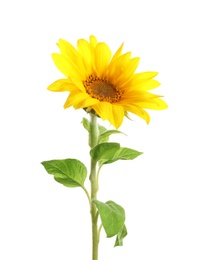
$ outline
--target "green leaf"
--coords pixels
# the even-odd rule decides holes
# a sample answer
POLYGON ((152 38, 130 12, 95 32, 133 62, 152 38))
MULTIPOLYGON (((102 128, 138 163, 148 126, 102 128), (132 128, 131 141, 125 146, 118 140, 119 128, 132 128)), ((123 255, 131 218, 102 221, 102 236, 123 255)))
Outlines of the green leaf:
POLYGON ((85 129, 89 132, 90 132, 90 123, 88 119, 84 118, 82 119, 82 123, 85 129))
POLYGON ((98 144, 98 145, 91 149, 90 154, 93 159, 97 161, 99 161, 101 159, 111 159, 115 153, 120 147, 120 144, 118 143, 101 143, 103 144, 98 144))
POLYGON ((42 164, 45 168, 48 173, 54 175, 54 179, 58 182, 62 184, 67 187, 83 187, 87 174, 87 170, 84 164, 78 160, 74 159, 66 159, 62 160, 54 160, 46 161, 42 162, 42 164))
POLYGON ((113 157, 109 158, 109 160, 106 160, 106 158, 103 158, 100 162, 100 164, 109 164, 114 162, 118 160, 132 160, 139 156, 140 155, 144 153, 140 152, 139 152, 135 150, 128 148, 121 147, 114 153, 113 157))
POLYGON ((103 133, 103 132, 107 130, 104 126, 100 125, 98 125, 99 135, 103 133))
POLYGON ((115 134, 121 133, 124 134, 120 131, 116 130, 108 130, 103 132, 99 135, 98 142, 99 143, 107 142, 109 139, 110 135, 115 134))
POLYGON ((123 240, 126 236, 127 234, 127 230, 125 225, 125 223, 119 232, 116 237, 116 239, 114 247, 119 246, 123 246, 123 240))
POLYGON ((123 208, 119 205, 112 201, 108 201, 105 203, 99 201, 95 199, 92 200, 92 201, 96 206, 100 215, 101 220, 104 228, 107 235, 107 237, 111 237, 119 233, 119 232, 123 226, 125 221, 125 212, 123 208))

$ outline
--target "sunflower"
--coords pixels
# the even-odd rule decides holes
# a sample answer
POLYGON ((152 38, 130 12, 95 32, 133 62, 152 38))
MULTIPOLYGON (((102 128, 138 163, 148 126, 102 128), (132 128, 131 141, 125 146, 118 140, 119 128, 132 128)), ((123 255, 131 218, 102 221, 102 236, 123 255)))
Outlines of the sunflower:
POLYGON ((62 39, 59 40, 58 46, 60 50, 60 54, 56 53, 52 55, 53 60, 56 66, 67 78, 57 80, 48 87, 49 90, 59 92, 66 91, 70 92, 68 97, 64 105, 64 109, 72 106, 76 109, 82 108, 89 112, 95 113, 104 120, 108 120, 115 128, 119 128, 123 121, 124 116, 128 116, 128 112, 133 113, 140 117, 149 123, 151 117, 144 109, 152 109, 159 110, 164 109, 168 106, 158 95, 147 92, 157 87, 161 84, 153 78, 157 75, 157 72, 152 72, 134 73, 137 67, 140 59, 138 57, 132 58, 130 52, 122 54, 123 43, 113 56, 110 49, 106 43, 102 42, 98 42, 95 36, 90 36, 89 42, 84 39, 79 39, 77 43, 77 49, 73 47, 70 43, 62 39))

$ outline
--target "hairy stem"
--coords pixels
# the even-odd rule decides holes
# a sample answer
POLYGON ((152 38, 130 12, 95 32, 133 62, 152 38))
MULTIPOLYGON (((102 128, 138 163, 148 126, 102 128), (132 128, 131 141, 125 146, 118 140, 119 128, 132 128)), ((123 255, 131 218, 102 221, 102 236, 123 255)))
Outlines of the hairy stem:
MULTIPOLYGON (((97 170, 96 172, 97 161, 95 161, 92 157, 91 160, 91 168, 90 172, 91 192, 91 210, 92 230, 92 260, 98 260, 98 247, 99 239, 97 221, 97 210, 96 206, 92 203, 92 200, 97 198, 98 187, 97 182, 97 170)), ((98 128, 97 119, 96 115, 90 113, 91 120, 90 125, 89 143, 91 148, 92 148, 97 145, 98 141, 98 128)))

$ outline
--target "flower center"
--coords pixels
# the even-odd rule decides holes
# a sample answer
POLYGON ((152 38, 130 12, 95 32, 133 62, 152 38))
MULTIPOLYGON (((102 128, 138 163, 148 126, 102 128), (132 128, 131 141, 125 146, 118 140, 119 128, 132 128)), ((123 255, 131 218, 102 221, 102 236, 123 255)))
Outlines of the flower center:
POLYGON ((123 93, 123 92, 116 89, 116 87, 111 84, 105 79, 101 79, 95 76, 91 75, 90 75, 87 80, 83 83, 87 93, 93 98, 95 98, 99 100, 100 101, 104 101, 112 103, 116 102, 120 100, 123 93))

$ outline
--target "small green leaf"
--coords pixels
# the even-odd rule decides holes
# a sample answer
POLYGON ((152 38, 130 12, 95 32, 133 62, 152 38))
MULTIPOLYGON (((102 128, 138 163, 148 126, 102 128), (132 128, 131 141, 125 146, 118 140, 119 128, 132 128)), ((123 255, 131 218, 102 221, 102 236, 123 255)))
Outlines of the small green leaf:
POLYGON ((107 142, 109 139, 110 135, 115 134, 121 133, 124 134, 120 131, 116 130, 108 130, 103 132, 99 135, 98 142, 99 143, 107 142))
POLYGON ((98 125, 99 135, 103 133, 103 132, 107 130, 104 126, 100 125, 98 125))
POLYGON ((82 119, 82 123, 85 129, 89 132, 90 132, 90 123, 88 119, 84 118, 82 119))
POLYGON ((125 225, 125 223, 119 232, 116 237, 116 239, 114 247, 119 246, 123 246, 123 240, 126 236, 127 234, 127 230, 125 225))
POLYGON ((119 232, 123 226, 125 221, 125 212, 123 208, 119 205, 112 201, 108 201, 105 203, 99 201, 95 199, 92 201, 96 206, 100 215, 101 220, 104 228, 107 235, 107 237, 111 237, 119 233, 119 232))
POLYGON ((144 153, 140 152, 139 152, 135 150, 128 148, 120 147, 114 154, 112 158, 109 158, 109 160, 106 160, 104 157, 100 162, 100 164, 109 164, 114 162, 118 160, 132 160, 139 156, 140 155, 144 153))
POLYGON ((54 160, 46 161, 42 162, 42 164, 45 168, 48 173, 54 175, 54 179, 58 182, 62 184, 67 187, 83 187, 87 174, 87 170, 84 164, 78 160, 74 159, 66 159, 62 160, 54 160))
POLYGON ((120 144, 118 143, 101 143, 103 144, 99 144, 92 149, 91 148, 90 154, 93 159, 97 161, 99 161, 101 159, 111 159, 115 153, 120 147, 120 144))

